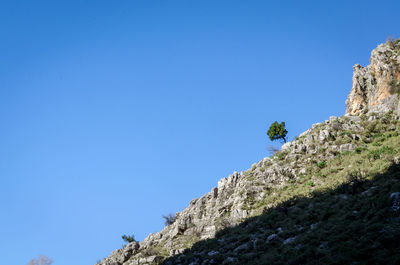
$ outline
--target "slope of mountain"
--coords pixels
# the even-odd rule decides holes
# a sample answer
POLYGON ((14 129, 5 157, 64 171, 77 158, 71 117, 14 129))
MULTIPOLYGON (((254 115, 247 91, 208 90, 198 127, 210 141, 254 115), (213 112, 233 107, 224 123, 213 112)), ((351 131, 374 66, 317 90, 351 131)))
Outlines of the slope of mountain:
POLYGON ((365 68, 358 65, 354 66, 353 87, 346 102, 347 108, 345 117, 334 117, 313 126, 294 140, 283 145, 281 151, 256 163, 247 171, 233 174, 220 180, 217 186, 200 198, 192 200, 187 208, 177 214, 175 222, 167 226, 160 232, 150 235, 141 242, 133 242, 117 250, 97 265, 175 264, 339 264, 400 264, 400 247, 398 239, 400 235, 399 209, 400 205, 400 136, 399 107, 400 77, 400 39, 380 45, 371 53, 371 64, 365 68))

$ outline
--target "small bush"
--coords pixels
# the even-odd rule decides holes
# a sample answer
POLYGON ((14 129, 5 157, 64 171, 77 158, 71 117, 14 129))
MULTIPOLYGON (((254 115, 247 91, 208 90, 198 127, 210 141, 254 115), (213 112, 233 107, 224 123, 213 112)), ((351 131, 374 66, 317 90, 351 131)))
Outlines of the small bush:
POLYGON ((349 130, 345 131, 344 130, 343 135, 351 135, 355 133, 354 131, 347 131, 349 130))
POLYGON ((379 149, 370 151, 367 158, 375 160, 380 159, 383 154, 387 154, 392 155, 397 153, 393 148, 386 146, 383 147, 379 149))
POLYGON ((130 235, 122 235, 122 239, 126 242, 128 243, 135 242, 136 242, 136 241, 133 234, 132 235, 128 236, 130 235))
POLYGON ((285 159, 286 156, 288 152, 286 151, 280 151, 275 154, 275 155, 278 160, 282 160, 285 159))
POLYGON ((378 132, 376 126, 377 128, 377 126, 379 122, 378 120, 375 120, 371 122, 366 126, 367 131, 373 133, 374 133, 378 132))
POLYGON ((314 182, 313 181, 309 181, 304 184, 307 186, 313 187, 314 186, 314 182))
POLYGON ((377 133, 371 136, 373 137, 371 138, 376 139, 384 136, 383 133, 377 133))
POLYGON ((356 153, 359 154, 366 149, 363 147, 356 147, 355 150, 356 153))
POLYGON ((382 143, 378 142, 374 142, 373 141, 372 146, 378 146, 376 147, 382 146, 382 143))
POLYGON ((322 169, 323 168, 326 166, 326 162, 325 161, 321 161, 316 164, 318 168, 322 169))
POLYGON ((164 222, 166 226, 173 224, 176 220, 176 215, 171 213, 166 216, 164 214, 162 217, 164 218, 165 222, 164 222))

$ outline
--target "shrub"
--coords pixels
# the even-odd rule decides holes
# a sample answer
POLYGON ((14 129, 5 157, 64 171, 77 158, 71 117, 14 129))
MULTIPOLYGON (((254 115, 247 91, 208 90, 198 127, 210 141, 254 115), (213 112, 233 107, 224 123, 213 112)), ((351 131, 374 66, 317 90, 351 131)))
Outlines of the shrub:
POLYGON ((350 135, 355 133, 356 132, 352 131, 346 130, 348 131, 344 131, 343 134, 344 135, 350 135))
POLYGON ((377 128, 377 126, 379 122, 378 120, 375 120, 371 122, 366 126, 367 131, 372 133, 377 132, 378 132, 376 126, 377 128))
POLYGON ((166 226, 173 224, 176 220, 176 215, 171 213, 166 216, 164 214, 162 217, 164 218, 165 222, 164 222, 166 226))
POLYGON ((356 153, 359 154, 366 149, 363 147, 356 147, 355 150, 356 153))
POLYGON ((287 151, 280 151, 275 154, 275 155, 278 160, 282 160, 285 159, 285 158, 288 153, 287 151))
POLYGON ((130 235, 122 235, 122 239, 126 242, 128 243, 135 242, 136 242, 136 241, 133 234, 132 235, 128 236, 130 235))
POLYGON ((376 160, 381 158, 381 155, 386 154, 391 154, 389 155, 396 154, 396 152, 393 148, 386 146, 383 147, 379 149, 370 151, 368 157, 370 159, 372 159, 376 160))
POLYGON ((326 162, 325 161, 321 161, 316 164, 318 168, 322 169, 323 168, 326 166, 326 162))
POLYGON ((314 186, 314 182, 313 181, 309 181, 304 184, 307 186, 313 187, 314 186))

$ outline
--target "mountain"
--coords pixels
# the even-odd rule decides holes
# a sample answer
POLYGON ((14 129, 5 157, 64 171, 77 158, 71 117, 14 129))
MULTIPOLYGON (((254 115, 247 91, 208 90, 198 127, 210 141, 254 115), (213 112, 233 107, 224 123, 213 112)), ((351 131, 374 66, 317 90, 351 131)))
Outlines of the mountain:
POLYGON ((366 67, 354 65, 353 86, 346 102, 346 114, 341 117, 331 117, 324 122, 315 124, 294 140, 283 145, 280 151, 252 165, 249 170, 231 175, 220 180, 215 188, 198 199, 193 199, 183 211, 176 213, 176 220, 157 233, 151 234, 141 242, 131 242, 96 264, 100 265, 177 264, 203 265, 210 264, 400 264, 400 109, 400 40, 391 40, 372 50, 370 64, 366 67))

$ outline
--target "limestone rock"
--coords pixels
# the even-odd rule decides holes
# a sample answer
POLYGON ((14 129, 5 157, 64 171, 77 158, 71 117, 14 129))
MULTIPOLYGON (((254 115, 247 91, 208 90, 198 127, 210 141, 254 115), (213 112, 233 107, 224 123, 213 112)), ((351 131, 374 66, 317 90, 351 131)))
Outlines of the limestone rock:
POLYGON ((353 151, 355 150, 355 145, 353 144, 342 144, 340 147, 340 152, 353 151))
POLYGON ((371 52, 370 65, 363 67, 357 63, 353 68, 354 69, 353 78, 353 83, 351 91, 346 102, 347 109, 346 112, 347 115, 359 115, 368 112, 385 112, 394 111, 399 114, 400 109, 399 100, 397 93, 399 92, 400 82, 400 40, 388 42, 380 45, 371 52))
MULTIPOLYGON (((323 123, 319 123, 294 140, 286 143, 278 155, 265 158, 256 163, 248 170, 240 173, 236 172, 219 180, 216 186, 199 198, 193 199, 183 211, 176 213, 175 223, 165 226, 163 230, 157 233, 151 234, 140 243, 132 243, 119 250, 115 251, 97 265, 125 265, 148 264, 159 264, 160 260, 172 256, 182 257, 185 249, 201 239, 215 238, 216 233, 222 229, 237 225, 247 218, 257 213, 256 204, 264 199, 270 188, 282 186, 289 182, 307 174, 309 165, 311 163, 310 156, 321 161, 327 160, 339 152, 354 151, 356 146, 354 143, 361 141, 356 132, 360 132, 364 130, 360 119, 351 119, 347 117, 333 117, 323 123), (348 139, 350 137, 352 142, 339 145, 333 140, 340 137, 348 139), (342 131, 353 131, 354 133, 344 135, 342 131)), ((259 239, 260 242, 272 244, 279 242, 286 244, 291 244, 295 238, 284 238, 282 228, 277 228, 276 232, 259 239)), ((248 242, 235 246, 235 251, 241 253, 256 247, 255 238, 252 244, 248 242)), ((218 255, 214 253, 203 253, 209 257, 207 265, 218 255)))
MULTIPOLYGON (((239 173, 235 172, 230 175, 219 180, 216 186, 199 198, 191 200, 187 207, 180 212, 176 213, 176 220, 158 233, 151 234, 139 243, 131 243, 118 250, 114 251, 111 255, 98 263, 98 265, 120 265, 157 264, 169 256, 177 256, 177 261, 184 259, 184 251, 198 241, 202 239, 214 238, 217 232, 225 228, 237 225, 249 217, 259 214, 261 202, 272 188, 280 187, 309 173, 309 165, 315 161, 326 161, 342 152, 354 152, 358 142, 366 142, 368 138, 360 139, 365 125, 363 121, 378 119, 383 117, 382 113, 392 110, 396 113, 400 107, 396 94, 392 93, 390 85, 393 80, 400 80, 398 65, 400 57, 393 54, 400 50, 400 42, 395 42, 399 47, 388 44, 381 45, 372 52, 371 65, 364 67, 356 65, 353 80, 353 88, 347 100, 347 114, 343 117, 337 117, 333 116, 324 122, 315 124, 293 140, 283 145, 281 150, 271 157, 267 157, 254 164, 250 169, 239 173), (365 112, 369 112, 366 118, 351 115, 359 115, 365 112)), ((258 241, 271 244, 278 242, 289 244, 295 242, 295 237, 286 238, 282 229, 278 228, 274 234, 265 234, 258 239, 251 238, 252 242, 240 243, 234 246, 236 252, 244 252, 256 247, 258 241)), ((213 252, 202 253, 208 257, 202 264, 213 264, 222 252, 218 254, 213 252)), ((393 211, 400 211, 400 195, 395 193, 391 195, 393 211)), ((237 259, 227 257, 222 264, 226 264, 237 259)), ((316 229, 317 224, 310 224, 310 230, 316 229)), ((394 161, 400 162, 400 158, 395 157, 394 161)), ((192 264, 200 264, 199 260, 192 264)), ((348 199, 343 195, 342 199, 348 199)), ((264 207, 272 207, 270 204, 264 207)))

